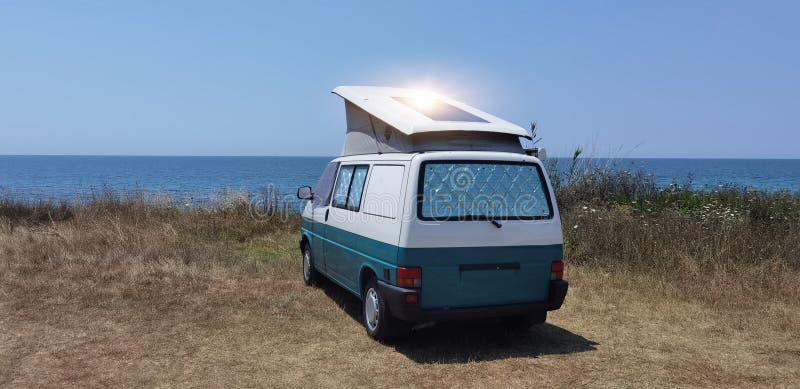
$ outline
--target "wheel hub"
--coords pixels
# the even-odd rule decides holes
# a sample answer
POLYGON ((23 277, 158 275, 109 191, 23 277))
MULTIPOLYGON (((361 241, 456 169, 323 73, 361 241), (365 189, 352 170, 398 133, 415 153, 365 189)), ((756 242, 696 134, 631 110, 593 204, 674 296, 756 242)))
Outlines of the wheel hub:
POLYGON ((305 279, 310 279, 311 271, 311 265, 310 252, 306 249, 303 254, 303 271, 305 279))
POLYGON ((364 308, 366 321, 367 325, 371 331, 375 330, 378 326, 379 316, 379 301, 377 292, 371 288, 366 292, 364 308))

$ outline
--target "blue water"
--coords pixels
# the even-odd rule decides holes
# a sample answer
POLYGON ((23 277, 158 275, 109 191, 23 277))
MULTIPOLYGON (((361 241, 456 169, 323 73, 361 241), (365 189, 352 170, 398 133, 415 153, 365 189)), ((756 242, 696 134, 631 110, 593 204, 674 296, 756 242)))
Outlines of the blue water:
MULTIPOLYGON (((52 199, 81 200, 107 190, 119 193, 143 191, 168 195, 180 202, 190 201, 194 204, 207 203, 228 189, 247 190, 255 194, 263 188, 271 188, 286 200, 292 200, 298 185, 313 185, 331 157, 141 157, 119 156, 0 156, 0 194, 13 196, 22 199, 52 199)), ((712 188, 724 183, 771 191, 779 190, 800 191, 800 160, 684 159, 618 159, 613 162, 620 167, 633 170, 640 169, 653 173, 660 184, 667 185, 674 181, 684 183, 691 177, 694 188, 712 188)), ((560 169, 567 168, 569 161, 559 160, 560 169)))
POLYGON ((262 188, 270 188, 287 199, 293 199, 297 187, 303 185, 314 185, 325 166, 333 158, 325 157, 141 157, 119 156, 0 156, 0 193, 22 199, 33 199, 82 201, 109 191, 119 194, 141 191, 169 195, 176 201, 183 203, 206 204, 230 189, 238 191, 246 190, 255 195, 261 192, 262 188))
MULTIPOLYGON (((694 189, 705 190, 711 190, 722 185, 731 185, 743 188, 748 188, 773 192, 781 190, 796 192, 800 191, 800 159, 676 159, 654 158, 626 158, 613 160, 595 159, 590 162, 600 165, 609 165, 616 168, 634 171, 640 170, 653 175, 658 184, 664 186, 674 183, 681 185, 688 185, 694 189)), ((571 161, 565 159, 559 159, 559 170, 565 170, 571 161)))

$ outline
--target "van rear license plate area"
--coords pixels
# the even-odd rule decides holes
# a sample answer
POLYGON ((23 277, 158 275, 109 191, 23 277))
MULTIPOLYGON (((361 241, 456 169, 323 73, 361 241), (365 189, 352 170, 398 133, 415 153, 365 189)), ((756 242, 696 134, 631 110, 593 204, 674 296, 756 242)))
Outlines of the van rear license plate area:
POLYGON ((459 271, 463 272, 468 271, 477 271, 500 270, 520 270, 520 263, 492 263, 490 264, 467 264, 459 265, 459 271))

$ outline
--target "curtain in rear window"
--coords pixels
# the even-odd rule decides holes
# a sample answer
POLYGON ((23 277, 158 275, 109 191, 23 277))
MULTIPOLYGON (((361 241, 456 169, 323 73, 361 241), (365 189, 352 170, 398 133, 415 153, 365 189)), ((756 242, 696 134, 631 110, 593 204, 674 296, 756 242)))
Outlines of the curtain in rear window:
POLYGON ((423 163, 421 170, 420 200, 418 204, 418 216, 424 220, 463 220, 546 219, 551 218, 553 213, 542 170, 537 164, 499 161, 431 161, 423 163))

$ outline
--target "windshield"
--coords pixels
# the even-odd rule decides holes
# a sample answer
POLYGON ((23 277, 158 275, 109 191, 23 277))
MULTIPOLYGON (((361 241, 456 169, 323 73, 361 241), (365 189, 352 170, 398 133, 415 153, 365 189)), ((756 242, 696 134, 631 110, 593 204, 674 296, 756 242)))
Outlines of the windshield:
POLYGON ((422 163, 419 190, 418 215, 421 220, 530 220, 551 218, 553 213, 542 170, 538 165, 531 163, 503 161, 428 161, 422 163))

